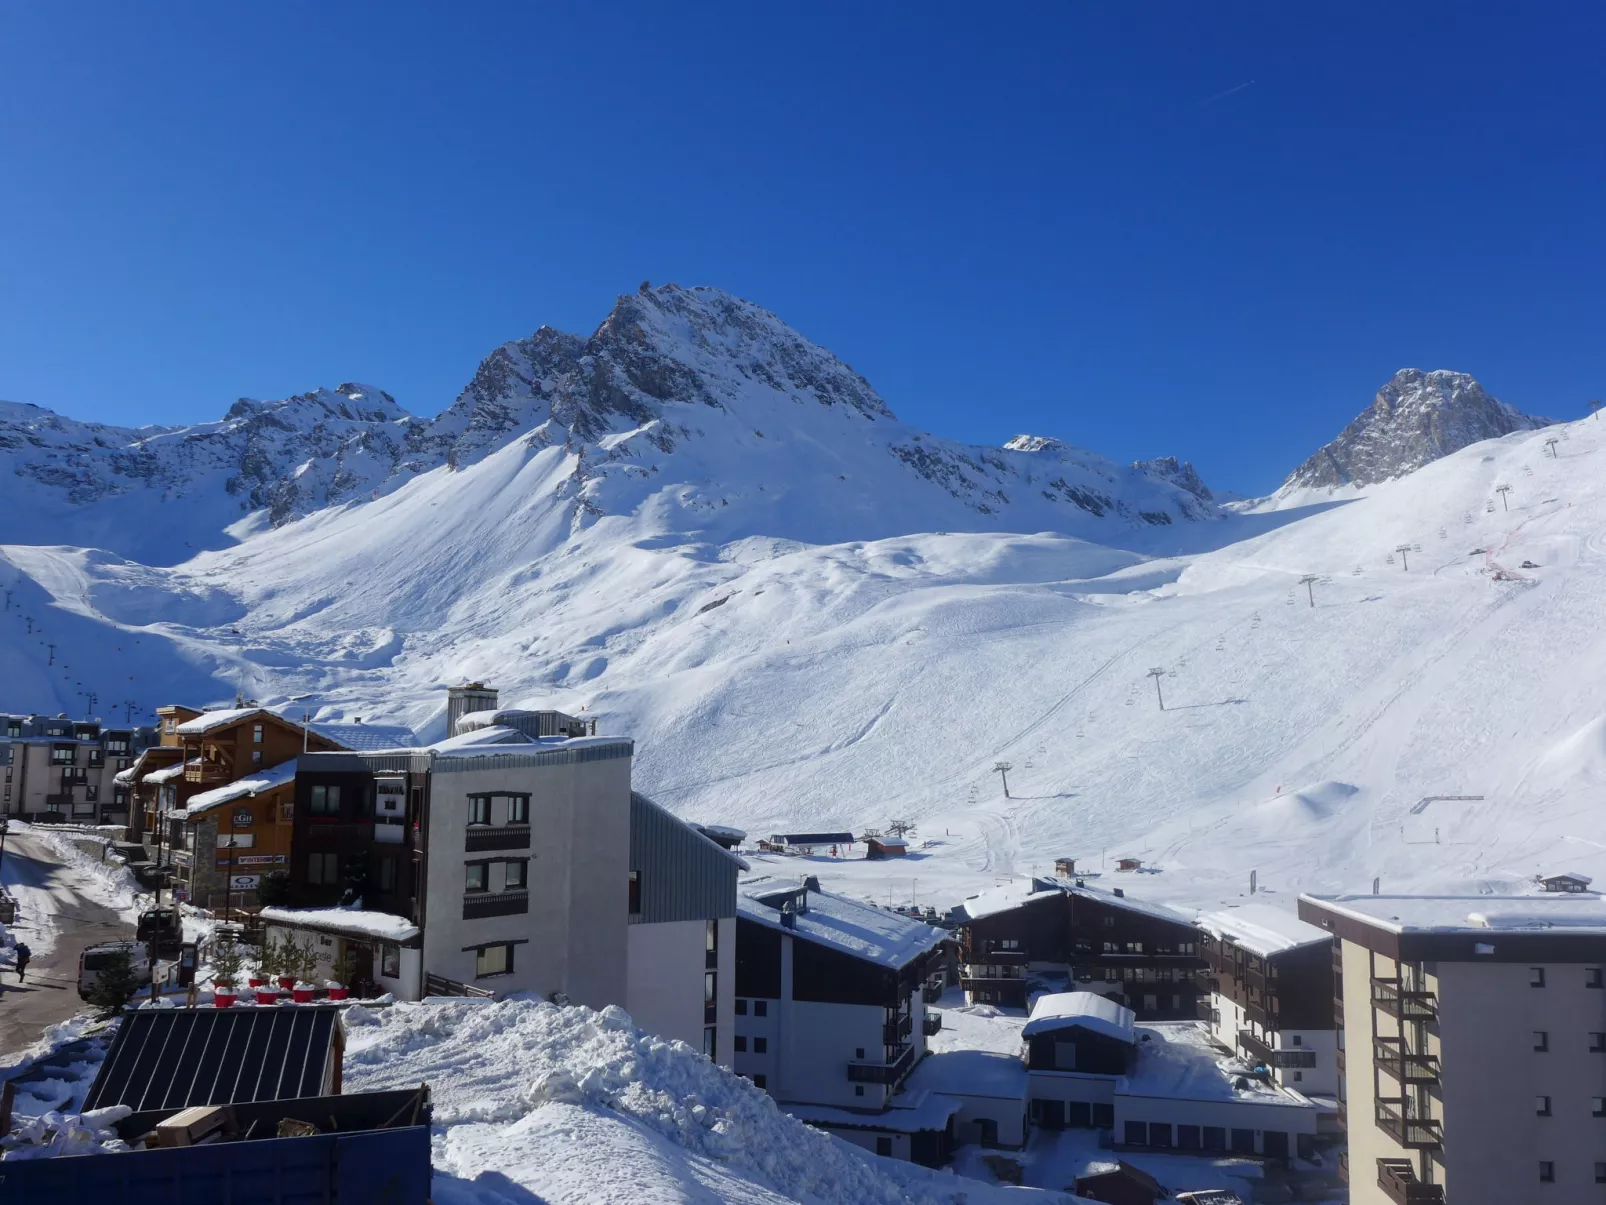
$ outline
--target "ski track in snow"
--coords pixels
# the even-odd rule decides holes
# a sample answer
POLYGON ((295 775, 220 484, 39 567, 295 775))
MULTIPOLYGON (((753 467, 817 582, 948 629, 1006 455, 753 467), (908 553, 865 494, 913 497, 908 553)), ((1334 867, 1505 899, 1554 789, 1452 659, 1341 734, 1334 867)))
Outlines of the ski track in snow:
MULTIPOLYGON (((1584 421, 1477 444, 1401 479, 1298 510, 1193 523, 1176 538, 1205 548, 1164 557, 1047 533, 936 532, 834 544, 719 532, 669 498, 691 490, 668 481, 631 511, 571 521, 573 456, 516 442, 453 474, 438 469, 375 501, 343 506, 164 570, 68 548, 0 548, 0 577, 73 653, 102 700, 223 702, 240 688, 270 703, 310 692, 321 716, 406 721, 429 738, 441 735, 444 683, 479 676, 502 688, 503 703, 580 709, 637 740, 637 785, 689 818, 767 832, 915 820, 932 843, 900 865, 759 859, 775 873, 819 872, 838 887, 894 903, 915 893, 938 904, 1061 857, 1140 856, 1160 870, 1132 883, 1138 893, 1200 907, 1241 896, 1255 868, 1268 897, 1290 906, 1297 890, 1433 887, 1509 891, 1560 862, 1606 877, 1606 853, 1589 833, 1606 791, 1606 653, 1598 601, 1606 595, 1606 486, 1595 473, 1606 424, 1584 421), (1485 799, 1409 815, 1420 797, 1483 794, 1485 799), (1565 430, 1569 455, 1549 458, 1543 439, 1565 430), (991 766, 1011 760, 1009 801, 991 766), (1147 670, 1165 667, 1163 712, 1147 670), (1512 483, 1510 512, 1500 509, 1495 484, 1512 483), (1316 573, 1313 608, 1298 579, 1316 573), (1409 543, 1409 571, 1389 559, 1409 543)), ((0 621, 0 678, 14 685, 0 706, 40 711, 32 693, 50 684, 44 644, 21 638, 16 602, 0 621)), ((790 506, 821 506, 800 488, 790 506)))

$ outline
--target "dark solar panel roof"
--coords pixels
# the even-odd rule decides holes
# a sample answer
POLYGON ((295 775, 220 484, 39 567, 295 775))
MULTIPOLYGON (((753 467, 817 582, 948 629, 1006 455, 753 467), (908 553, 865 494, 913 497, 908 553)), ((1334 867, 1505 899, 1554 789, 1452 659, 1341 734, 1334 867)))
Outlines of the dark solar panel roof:
POLYGON ((85 1102, 85 1110, 125 1103, 135 1111, 317 1096, 326 1093, 337 1054, 335 1047, 338 1008, 279 1008, 140 1010, 125 1016, 85 1102))
POLYGON ((829 832, 823 833, 779 834, 776 841, 797 845, 850 844, 856 842, 857 838, 850 832, 829 832))

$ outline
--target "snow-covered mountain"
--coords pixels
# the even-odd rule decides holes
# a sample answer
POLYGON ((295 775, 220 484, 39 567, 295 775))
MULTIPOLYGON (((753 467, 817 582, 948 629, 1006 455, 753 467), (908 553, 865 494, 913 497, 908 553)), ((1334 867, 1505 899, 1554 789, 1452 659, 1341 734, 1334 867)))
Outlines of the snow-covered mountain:
POLYGON ((276 527, 324 508, 383 496, 438 468, 460 473, 518 438, 534 449, 557 447, 574 461, 556 491, 574 523, 632 511, 652 495, 676 513, 678 525, 727 537, 737 532, 821 542, 943 528, 1100 531, 1110 526, 1165 527, 1219 516, 1197 475, 1172 459, 1125 467, 1053 439, 1014 441, 1006 448, 970 447, 902 425, 862 376, 758 306, 713 289, 667 285, 624 296, 589 339, 544 328, 489 354, 457 400, 432 421, 414 417, 373 386, 345 384, 270 403, 240 399, 219 422, 188 427, 131 429, 75 422, 34 406, 0 404, 0 541, 99 547, 152 564, 171 564, 264 526, 276 527))
MULTIPOLYGON (((1132 853, 1158 866, 1142 889, 1196 904, 1235 898, 1253 867, 1269 894, 1387 882, 1503 891, 1559 861, 1606 876, 1606 858, 1583 821, 1606 799, 1606 646, 1597 615, 1606 579, 1606 486, 1594 466, 1606 449, 1606 423, 1590 420, 1478 442, 1387 482, 1255 508, 1219 509, 1187 464, 1162 458, 1124 467, 1041 435, 986 450, 946 441, 903 425, 857 374, 759 308, 714 291, 664 287, 628 296, 588 339, 545 331, 494 352, 455 404, 428 422, 376 405, 375 426, 391 443, 364 461, 356 425, 342 455, 360 484, 336 491, 336 502, 274 526, 270 507, 242 512, 225 464, 172 500, 130 478, 122 492, 73 503, 69 485, 26 485, 0 555, 0 708, 122 714, 121 704, 254 698, 311 707, 323 718, 400 719, 427 736, 442 732, 445 684, 469 676, 493 681, 506 703, 581 709, 638 740, 637 783, 690 818, 748 828, 881 825, 897 813, 936 841, 901 879, 868 862, 819 868, 841 886, 942 898, 1064 854, 1132 853), (107 505, 137 532, 193 512, 196 552, 158 557, 60 546, 51 518, 107 505), (1478 799, 1411 810, 1427 795, 1478 799), (992 765, 1012 762, 1007 799, 992 765), (1163 670, 1164 711, 1148 671, 1163 670)), ((184 436, 121 431, 82 454, 112 457, 126 444, 184 436)), ((49 448, 10 448, 39 462, 49 448)))
POLYGON ((1365 486, 1399 477, 1469 445, 1524 430, 1550 425, 1554 420, 1528 416, 1490 396, 1472 376, 1458 371, 1400 369, 1378 393, 1372 405, 1351 422, 1337 438, 1317 451, 1288 477, 1281 490, 1327 489, 1346 485, 1365 486))

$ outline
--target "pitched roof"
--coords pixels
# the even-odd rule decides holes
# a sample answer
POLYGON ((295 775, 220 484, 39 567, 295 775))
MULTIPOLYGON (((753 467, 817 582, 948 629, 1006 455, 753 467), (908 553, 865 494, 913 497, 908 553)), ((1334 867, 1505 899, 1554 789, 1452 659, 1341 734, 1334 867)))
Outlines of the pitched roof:
POLYGON ((798 884, 763 876, 740 884, 737 904, 739 917, 782 931, 890 969, 899 969, 948 939, 949 935, 942 930, 861 901, 812 888, 806 888, 806 910, 791 913, 795 923, 784 924, 782 908, 765 903, 761 900, 805 891, 798 884))
POLYGON ((409 728, 401 724, 325 722, 313 722, 307 725, 313 733, 353 751, 378 751, 411 747, 417 744, 417 735, 409 728))
POLYGON ((179 809, 173 813, 175 819, 191 818, 238 799, 256 795, 293 782, 296 772, 296 760, 292 759, 277 765, 191 797, 185 809, 179 809))
POLYGON ((144 775, 144 781, 155 783, 166 783, 182 777, 187 767, 191 765, 200 766, 200 760, 193 760, 189 762, 181 761, 148 773, 144 775))
POLYGON ((819 833, 775 834, 769 839, 774 843, 798 845, 851 844, 858 839, 850 832, 823 832, 819 833))
POLYGON ((1332 935, 1319 927, 1301 920, 1290 911, 1264 904, 1246 904, 1200 915, 1195 922, 1198 927, 1220 939, 1226 940, 1260 957, 1270 957, 1285 951, 1314 944, 1330 944, 1332 935))
POLYGON ((122 1104, 136 1111, 324 1095, 339 1059, 336 1007, 280 1008, 264 1009, 142 1009, 125 1015, 84 1103, 85 1111, 122 1104))
POLYGON ((1024 1037, 1030 1038, 1036 1034, 1074 1025, 1127 1043, 1134 1042, 1134 1010, 1091 992, 1078 991, 1041 995, 1033 1004, 1029 1018, 1022 1031, 1024 1037))
POLYGON ((276 720, 282 718, 259 707, 225 709, 204 712, 192 719, 179 724, 174 730, 178 735, 200 735, 236 723, 254 715, 269 715, 276 720))

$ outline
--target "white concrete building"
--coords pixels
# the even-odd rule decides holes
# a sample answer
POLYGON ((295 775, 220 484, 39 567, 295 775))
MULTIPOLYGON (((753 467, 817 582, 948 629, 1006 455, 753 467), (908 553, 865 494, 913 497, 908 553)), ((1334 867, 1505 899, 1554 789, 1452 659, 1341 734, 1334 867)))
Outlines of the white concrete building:
POLYGON ((117 778, 145 748, 155 744, 159 736, 153 726, 103 725, 98 719, 70 720, 65 714, 54 717, 0 713, 0 816, 60 823, 127 824, 130 818, 130 789, 117 778))
POLYGON ((1456 1205, 1600 1202, 1606 1194, 1606 903, 1599 895, 1572 891, 1526 896, 1301 896, 1300 915, 1337 939, 1343 1105, 1352 1203, 1453 1201, 1456 1205))

